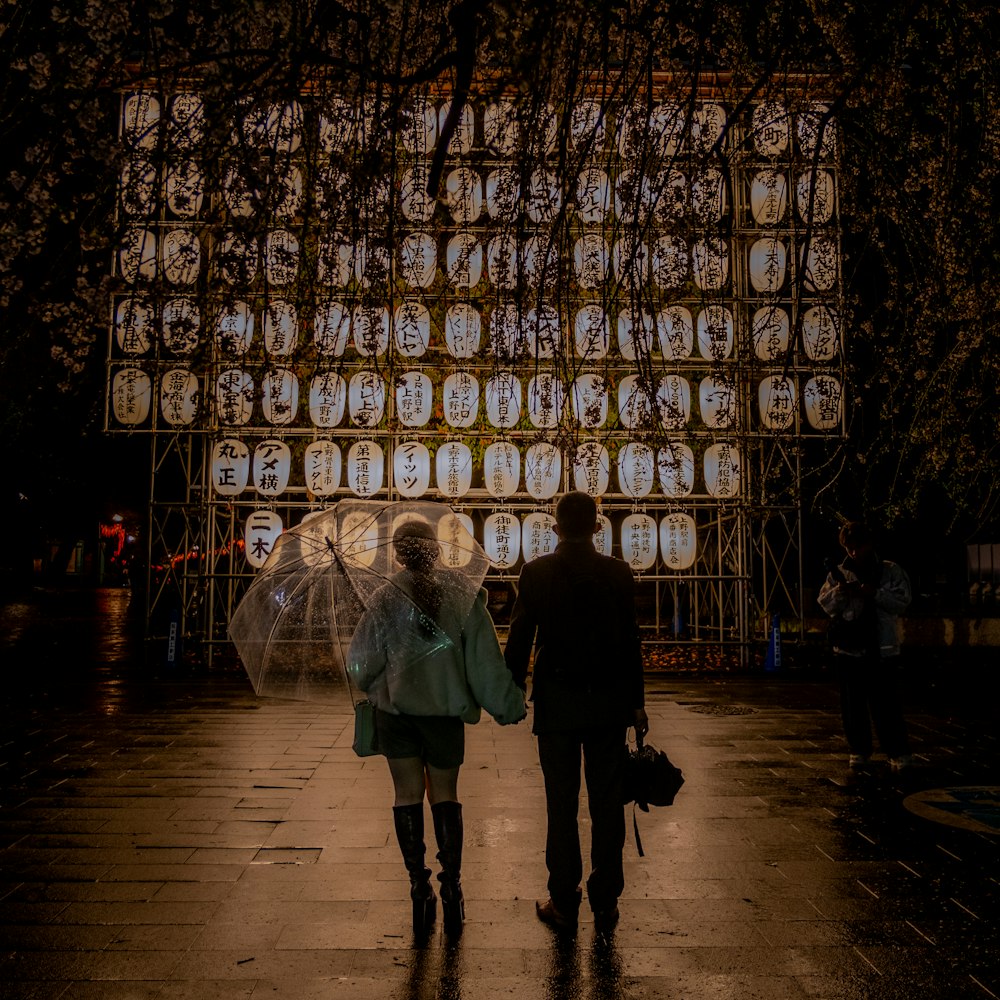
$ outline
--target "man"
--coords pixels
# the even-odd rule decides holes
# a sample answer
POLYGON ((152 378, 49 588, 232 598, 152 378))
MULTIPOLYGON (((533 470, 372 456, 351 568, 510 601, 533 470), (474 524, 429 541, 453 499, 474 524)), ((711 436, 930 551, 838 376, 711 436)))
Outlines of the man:
POLYGON ((504 657, 516 682, 525 687, 532 645, 536 647, 532 684, 533 722, 546 792, 547 814, 546 858, 549 899, 535 904, 538 918, 559 930, 575 931, 581 899, 582 862, 578 824, 581 754, 582 750, 592 828, 591 870, 586 886, 597 933, 608 934, 618 921, 618 901, 624 886, 622 859, 625 830, 622 788, 626 757, 626 729, 633 725, 640 737, 647 734, 640 644, 634 604, 634 581, 628 564, 596 553, 593 537, 598 525, 596 502, 584 492, 570 492, 562 497, 556 507, 557 550, 522 566, 504 657))
POLYGON ((900 652, 898 633, 898 616, 911 602, 911 590, 907 574, 895 563, 882 560, 877 553, 869 529, 861 522, 849 522, 840 530, 839 541, 847 556, 840 567, 831 568, 818 596, 818 603, 834 620, 831 624, 831 639, 841 686, 842 719, 850 752, 848 764, 853 769, 864 769, 872 752, 872 725, 894 772, 910 765, 906 726, 895 692, 894 665, 900 652))

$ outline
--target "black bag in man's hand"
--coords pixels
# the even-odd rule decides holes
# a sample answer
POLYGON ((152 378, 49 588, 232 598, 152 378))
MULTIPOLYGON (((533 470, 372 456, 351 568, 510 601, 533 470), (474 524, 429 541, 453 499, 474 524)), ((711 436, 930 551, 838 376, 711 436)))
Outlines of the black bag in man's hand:
POLYGON ((646 743, 629 750, 624 780, 624 803, 634 802, 643 811, 649 811, 649 805, 668 806, 673 804, 675 796, 685 782, 681 770, 673 765, 665 753, 646 743))

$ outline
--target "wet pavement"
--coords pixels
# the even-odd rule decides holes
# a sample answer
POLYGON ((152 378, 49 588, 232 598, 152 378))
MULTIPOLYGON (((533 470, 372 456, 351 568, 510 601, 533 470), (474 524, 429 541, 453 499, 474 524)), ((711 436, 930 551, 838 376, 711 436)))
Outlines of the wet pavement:
POLYGON ((652 743, 666 750, 688 779, 674 806, 637 814, 645 857, 639 858, 630 826, 621 922, 610 941, 597 940, 585 918, 575 939, 561 940, 534 918, 534 899, 544 894, 544 797, 529 726, 500 728, 488 720, 468 730, 468 752, 460 783, 467 829, 464 873, 468 923, 457 943, 443 938, 439 924, 426 948, 412 942, 406 880, 391 830, 391 784, 383 761, 353 756, 349 715, 313 705, 256 699, 244 678, 234 671, 167 673, 149 666, 128 626, 126 591, 36 592, 4 608, 0 836, 0 997, 195 1000, 365 998, 670 998, 676 1000, 827 998, 1000 998, 1000 810, 995 680, 953 663, 912 656, 903 689, 915 757, 914 768, 895 776, 877 755, 865 773, 848 772, 834 686, 823 674, 649 675, 647 684, 652 743))

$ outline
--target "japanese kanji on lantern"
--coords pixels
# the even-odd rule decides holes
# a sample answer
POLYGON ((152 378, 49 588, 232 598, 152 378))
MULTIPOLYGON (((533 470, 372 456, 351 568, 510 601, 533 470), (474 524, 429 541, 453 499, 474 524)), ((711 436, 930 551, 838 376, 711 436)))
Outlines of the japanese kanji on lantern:
POLYGON ((694 519, 686 513, 673 512, 663 517, 659 526, 659 542, 661 556, 666 567, 671 570, 680 571, 687 570, 694 564, 697 553, 697 534, 694 519))
POLYGON ((343 376, 333 372, 324 372, 313 376, 310 384, 309 397, 309 414, 311 422, 317 427, 330 428, 339 426, 344 419, 348 393, 347 384, 343 376))
POLYGON ((152 398, 152 383, 148 374, 137 368, 124 368, 116 372, 113 378, 111 392, 113 412, 116 420, 122 425, 133 426, 142 424, 150 414, 152 398))
POLYGON ((607 448, 599 442, 589 441, 577 446, 573 463, 574 489, 599 497, 607 493, 610 480, 610 457, 607 448))
POLYGON ((803 395, 807 420, 812 428, 823 431, 838 427, 842 419, 843 407, 841 383, 835 377, 828 375, 817 375, 807 381, 803 389, 803 395))
POLYGON ((276 497, 284 493, 288 485, 291 471, 291 454, 289 446, 281 439, 269 439, 258 444, 253 454, 252 467, 253 485, 260 496, 276 497))
POLYGON ((622 557, 634 570, 643 571, 653 568, 657 553, 657 528, 655 520, 649 515, 641 513, 628 514, 621 524, 621 543, 622 557))
POLYGON ((160 382, 160 411, 165 422, 170 425, 180 427, 192 424, 197 413, 200 397, 200 389, 197 376, 189 369, 172 369, 162 374, 160 382))
POLYGON ((377 442, 370 440, 360 440, 353 443, 349 448, 347 462, 347 484, 352 493, 361 498, 374 497, 383 487, 385 459, 383 449, 377 442))
POLYGON ((246 561, 255 569, 262 568, 283 530, 282 518, 276 512, 269 510, 253 511, 247 518, 244 530, 244 540, 246 561))
POLYGON ((431 461, 428 449, 422 442, 410 441, 398 445, 393 452, 393 479, 395 487, 404 498, 417 498, 426 494, 430 488, 431 461))
POLYGON ((460 499, 471 489, 473 472, 473 458, 470 448, 462 441, 447 441, 438 448, 435 458, 436 484, 441 495, 449 499, 460 499))
POLYGON ((612 523, 606 515, 599 514, 597 531, 593 535, 595 550, 605 556, 612 556, 614 539, 612 523))
POLYGON ((303 454, 303 466, 306 489, 313 495, 319 497, 332 496, 340 486, 342 471, 342 455, 340 447, 331 440, 318 440, 307 444, 303 454))
POLYGON ((789 377, 781 375, 772 375, 761 381, 758 388, 758 407, 760 421, 763 427, 769 430, 787 430, 793 425, 796 413, 796 390, 794 381, 789 377))
POLYGON ((471 562, 472 554, 468 539, 473 536, 473 523, 471 517, 463 512, 450 511, 438 520, 438 538, 441 545, 441 559, 444 565, 450 568, 461 568, 471 562))
POLYGON ((738 449, 732 443, 717 443, 706 449, 703 462, 706 487, 710 495, 720 498, 734 498, 740 494, 741 484, 741 461, 738 449))
POLYGON ((655 482, 656 468, 655 456, 652 448, 645 444, 636 442, 630 442, 620 449, 618 456, 618 480, 620 490, 627 496, 638 499, 649 495, 655 482))
POLYGON ((499 499, 505 499, 511 496, 517 491, 520 480, 520 453, 513 443, 506 441, 497 441, 486 448, 483 460, 483 472, 485 488, 490 495, 499 499))
POLYGON ((521 537, 521 522, 514 513, 507 511, 498 511, 489 515, 485 520, 483 532, 483 547, 493 566, 498 569, 510 569, 516 564, 520 555, 521 537))
POLYGON ((554 445, 547 442, 540 442, 529 446, 526 453, 524 474, 526 491, 538 500, 549 500, 558 492, 562 485, 562 452, 554 445))
POLYGON ((691 494, 694 487, 694 455, 692 449, 682 442, 673 441, 657 451, 657 470, 661 488, 664 495, 673 498, 682 498, 691 494))
POLYGON ((521 532, 523 557, 526 562, 531 561, 540 556, 548 554, 554 551, 558 539, 555 533, 555 518, 549 514, 538 512, 532 512, 523 519, 521 532))
POLYGON ((216 494, 229 497, 237 496, 245 490, 249 481, 251 465, 250 451, 247 445, 238 439, 226 438, 215 443, 212 448, 211 469, 212 486, 216 494))

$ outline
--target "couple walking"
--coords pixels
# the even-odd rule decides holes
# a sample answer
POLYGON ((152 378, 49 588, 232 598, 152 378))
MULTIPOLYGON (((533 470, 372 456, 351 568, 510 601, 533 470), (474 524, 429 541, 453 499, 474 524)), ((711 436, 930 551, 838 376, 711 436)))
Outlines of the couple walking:
POLYGON ((546 795, 548 898, 535 904, 539 919, 562 931, 575 931, 582 895, 583 866, 577 818, 582 754, 592 826, 591 869, 586 886, 597 933, 609 933, 618 921, 618 900, 623 888, 622 856, 625 834, 622 786, 626 757, 626 729, 632 725, 642 737, 648 730, 631 570, 626 563, 596 553, 592 539, 598 525, 596 502, 588 494, 571 491, 556 504, 557 548, 522 567, 506 648, 502 654, 482 590, 468 614, 450 614, 447 588, 441 585, 438 542, 428 524, 410 521, 397 530, 392 539, 402 570, 398 583, 411 614, 415 606, 451 638, 411 663, 394 654, 390 635, 379 638, 376 616, 365 616, 352 643, 349 661, 354 680, 375 705, 379 751, 386 756, 393 782, 395 832, 410 880, 414 932, 426 934, 435 919, 436 901, 425 859, 424 798, 429 799, 440 866, 439 882, 445 932, 457 935, 465 917, 460 876, 464 823, 456 785, 464 755, 464 724, 479 721, 481 705, 503 726, 524 719, 529 658, 535 647, 531 702, 546 795))

